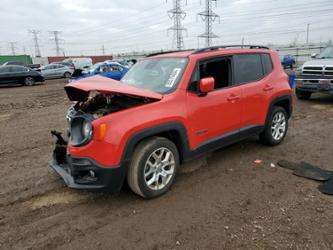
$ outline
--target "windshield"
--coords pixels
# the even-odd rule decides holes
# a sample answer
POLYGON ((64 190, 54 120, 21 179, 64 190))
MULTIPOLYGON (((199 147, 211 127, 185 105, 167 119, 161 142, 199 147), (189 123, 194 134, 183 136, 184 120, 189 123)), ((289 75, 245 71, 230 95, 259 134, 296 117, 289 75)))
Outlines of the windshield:
POLYGON ((329 47, 327 47, 319 54, 318 58, 322 59, 329 58, 333 58, 333 46, 329 47))
POLYGON ((139 88, 147 89, 158 93, 165 94, 170 92, 175 89, 179 82, 184 70, 188 60, 185 58, 151 58, 139 62, 132 67, 125 75, 121 80, 123 82, 139 88))

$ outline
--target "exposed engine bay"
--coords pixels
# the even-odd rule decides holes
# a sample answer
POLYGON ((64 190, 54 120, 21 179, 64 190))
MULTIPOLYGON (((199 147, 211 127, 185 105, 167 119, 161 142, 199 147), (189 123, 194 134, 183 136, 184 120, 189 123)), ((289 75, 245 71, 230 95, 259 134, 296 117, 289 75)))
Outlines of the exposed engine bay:
POLYGON ((72 118, 77 115, 89 114, 93 116, 93 119, 96 119, 105 115, 119 111, 133 107, 149 103, 155 101, 151 99, 143 97, 133 96, 121 94, 107 93, 107 94, 96 92, 92 92, 86 101, 78 101, 69 109, 67 114, 68 118, 72 118))

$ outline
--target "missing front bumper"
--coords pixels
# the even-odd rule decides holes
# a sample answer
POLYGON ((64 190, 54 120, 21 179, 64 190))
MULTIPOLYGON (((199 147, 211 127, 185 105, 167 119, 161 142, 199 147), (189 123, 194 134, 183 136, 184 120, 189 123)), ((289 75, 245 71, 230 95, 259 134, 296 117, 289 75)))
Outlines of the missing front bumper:
POLYGON ((125 167, 115 166, 107 167, 109 166, 102 166, 95 161, 89 158, 73 157, 67 153, 67 144, 62 138, 60 138, 58 133, 56 146, 53 153, 53 158, 50 162, 50 165, 55 171, 64 181, 67 186, 71 188, 77 189, 100 190, 116 193, 120 191, 126 175, 125 167))

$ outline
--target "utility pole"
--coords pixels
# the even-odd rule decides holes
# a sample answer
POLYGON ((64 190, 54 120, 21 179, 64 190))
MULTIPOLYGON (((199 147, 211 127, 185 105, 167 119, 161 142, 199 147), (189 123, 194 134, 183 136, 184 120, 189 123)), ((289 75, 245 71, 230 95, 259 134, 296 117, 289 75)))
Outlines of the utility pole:
POLYGON ((244 38, 243 36, 241 43, 242 47, 244 46, 244 38))
POLYGON ((60 31, 50 31, 50 32, 53 36, 54 38, 49 39, 53 41, 54 41, 55 45, 56 54, 57 56, 61 56, 61 52, 62 48, 60 48, 60 41, 62 41, 64 40, 60 38, 60 36, 62 32, 60 31))
POLYGON ((35 51, 35 56, 37 57, 41 57, 41 54, 39 46, 39 41, 38 36, 40 32, 41 31, 35 30, 29 30, 29 34, 30 32, 33 36, 33 39, 35 51))
POLYGON ((105 48, 103 43, 102 48, 102 54, 104 57, 105 53, 105 48))
POLYGON ((309 31, 310 25, 311 24, 307 24, 307 28, 306 41, 307 46, 309 43, 309 33, 310 29, 309 31))
POLYGON ((176 46, 178 50, 181 50, 184 46, 183 35, 183 31, 187 31, 186 30, 182 25, 181 21, 185 19, 186 15, 186 13, 182 10, 181 5, 181 4, 183 0, 173 0, 173 7, 171 10, 167 11, 167 13, 169 17, 174 23, 172 27, 168 28, 168 31, 171 30, 173 31, 173 45, 176 41, 176 46))
POLYGON ((15 52, 16 47, 17 49, 16 44, 16 42, 9 42, 10 49, 12 53, 12 55, 13 55, 17 54, 15 52))
POLYGON ((202 34, 197 37, 201 38, 205 38, 206 42, 206 46, 208 47, 212 45, 212 40, 213 38, 217 38, 218 36, 213 33, 212 30, 212 25, 218 17, 220 23, 220 16, 213 12, 212 9, 212 5, 214 1, 216 6, 217 4, 217 0, 205 0, 205 11, 198 13, 198 14, 205 23, 205 33, 202 34))

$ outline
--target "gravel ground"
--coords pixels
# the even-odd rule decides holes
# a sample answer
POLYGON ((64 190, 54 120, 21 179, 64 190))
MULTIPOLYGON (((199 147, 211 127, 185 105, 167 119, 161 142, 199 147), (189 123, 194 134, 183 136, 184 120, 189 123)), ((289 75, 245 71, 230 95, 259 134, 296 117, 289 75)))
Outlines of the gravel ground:
POLYGON ((70 104, 63 89, 64 80, 51 80, 42 85, 31 87, 0 87, 0 171, 1 177, 0 200, 0 249, 275 249, 333 249, 333 196, 322 195, 317 188, 319 183, 294 176, 289 170, 270 166, 281 159, 297 161, 303 160, 333 170, 332 140, 333 136, 333 97, 316 95, 311 101, 296 101, 294 115, 290 122, 289 133, 282 145, 275 147, 267 147, 260 145, 255 137, 216 152, 184 165, 175 185, 165 196, 152 200, 143 200, 125 187, 121 194, 114 196, 104 193, 94 193, 68 189, 48 165, 54 142, 50 135, 50 129, 66 130, 65 112, 70 104), (262 159, 264 163, 257 165, 252 163, 256 159, 262 159))

